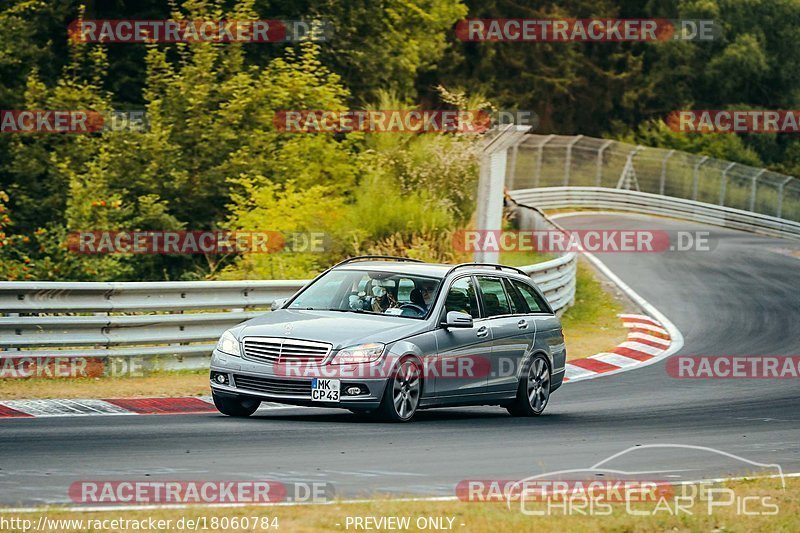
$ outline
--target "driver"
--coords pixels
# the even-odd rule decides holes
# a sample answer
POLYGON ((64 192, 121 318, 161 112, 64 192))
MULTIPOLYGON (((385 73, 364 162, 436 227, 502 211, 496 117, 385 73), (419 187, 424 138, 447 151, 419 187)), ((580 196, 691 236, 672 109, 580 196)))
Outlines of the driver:
POLYGON ((429 281, 424 281, 420 283, 419 287, 411 291, 410 300, 412 303, 424 310, 428 310, 432 304, 435 291, 436 284, 429 281))
POLYGON ((424 308, 429 309, 433 302, 436 284, 428 281, 424 281, 421 286, 420 290, 424 303, 424 308))

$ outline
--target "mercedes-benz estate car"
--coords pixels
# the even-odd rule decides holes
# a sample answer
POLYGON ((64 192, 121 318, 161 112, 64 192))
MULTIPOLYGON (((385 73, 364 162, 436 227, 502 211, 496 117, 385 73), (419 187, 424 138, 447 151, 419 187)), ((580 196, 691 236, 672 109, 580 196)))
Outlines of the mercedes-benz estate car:
POLYGON ((540 290, 522 270, 501 265, 472 263, 456 265, 433 264, 385 256, 363 256, 346 260, 321 274, 290 298, 273 302, 272 311, 231 328, 222 335, 212 355, 210 379, 214 402, 221 414, 240 417, 252 415, 263 401, 304 406, 335 407, 399 422, 409 422, 420 409, 448 406, 499 405, 515 416, 534 416, 542 414, 552 393, 562 385, 565 368, 566 350, 560 322, 540 290))

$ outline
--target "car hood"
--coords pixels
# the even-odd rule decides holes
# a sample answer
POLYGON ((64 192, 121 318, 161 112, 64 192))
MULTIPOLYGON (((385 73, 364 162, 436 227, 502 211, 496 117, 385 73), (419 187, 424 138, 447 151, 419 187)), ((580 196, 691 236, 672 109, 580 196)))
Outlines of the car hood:
POLYGON ((245 322, 233 330, 240 339, 249 336, 259 336, 276 337, 318 341, 332 343, 334 350, 357 344, 372 342, 388 343, 428 330, 428 323, 424 320, 386 315, 360 314, 353 312, 279 309, 265 314, 245 322))

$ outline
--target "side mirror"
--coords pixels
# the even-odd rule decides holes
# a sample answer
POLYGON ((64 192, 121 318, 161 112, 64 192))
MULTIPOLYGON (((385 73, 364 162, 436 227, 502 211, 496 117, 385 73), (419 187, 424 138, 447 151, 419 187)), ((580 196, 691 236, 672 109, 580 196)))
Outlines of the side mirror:
POLYGON ((280 298, 272 301, 271 306, 271 310, 273 311, 282 308, 284 304, 288 301, 288 298, 280 298))
POLYGON ((472 316, 466 313, 458 311, 448 311, 446 317, 442 324, 445 328, 473 328, 473 320, 472 316))

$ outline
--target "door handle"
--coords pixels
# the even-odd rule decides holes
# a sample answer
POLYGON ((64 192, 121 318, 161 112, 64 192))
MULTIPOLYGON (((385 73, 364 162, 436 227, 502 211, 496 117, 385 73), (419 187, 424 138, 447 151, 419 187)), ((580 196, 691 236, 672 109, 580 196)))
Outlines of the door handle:
POLYGON ((527 321, 523 320, 520 320, 518 323, 518 328, 521 329, 527 329, 528 325, 527 321))
POLYGON ((477 330, 476 335, 479 337, 483 337, 487 336, 489 331, 487 327, 486 326, 482 326, 477 330))

